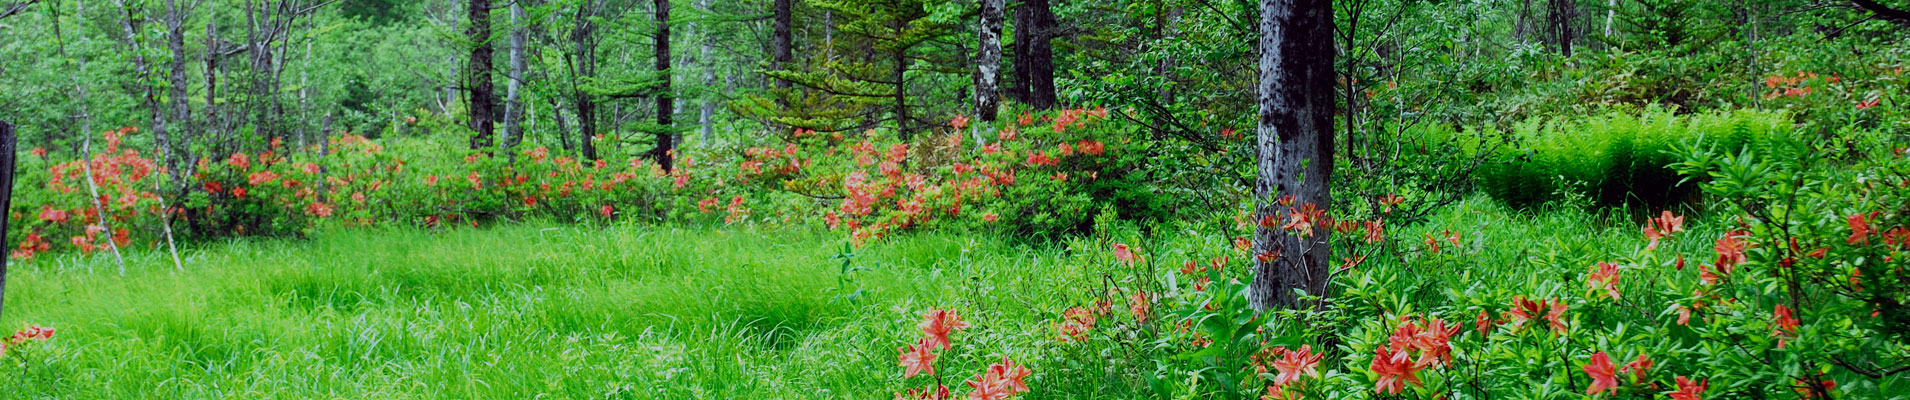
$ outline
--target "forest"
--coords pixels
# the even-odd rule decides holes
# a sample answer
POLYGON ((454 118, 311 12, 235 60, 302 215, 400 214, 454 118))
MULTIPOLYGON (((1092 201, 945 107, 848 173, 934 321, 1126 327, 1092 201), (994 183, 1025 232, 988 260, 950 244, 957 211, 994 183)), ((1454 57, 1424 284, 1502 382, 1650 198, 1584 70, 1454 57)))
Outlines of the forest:
POLYGON ((1909 0, 0 0, 0 303, 0 399, 1050 399, 1910 399, 1910 65, 1909 0))

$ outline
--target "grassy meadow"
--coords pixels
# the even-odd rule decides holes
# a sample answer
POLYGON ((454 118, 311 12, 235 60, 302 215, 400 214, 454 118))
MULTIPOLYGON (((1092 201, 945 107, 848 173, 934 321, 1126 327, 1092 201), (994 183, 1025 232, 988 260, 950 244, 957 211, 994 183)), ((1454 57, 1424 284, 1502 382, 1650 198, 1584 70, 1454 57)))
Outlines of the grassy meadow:
MULTIPOLYGON (((1083 303, 1097 288, 1134 275, 1109 259, 1104 241, 1126 241, 1140 245, 1146 258, 1173 265, 1226 244, 1224 239, 1200 234, 1083 238, 1038 246, 975 235, 936 233, 904 235, 854 250, 845 276, 840 235, 809 227, 758 228, 713 226, 563 225, 532 222, 478 229, 326 231, 307 239, 244 239, 187 249, 185 271, 174 271, 166 253, 145 248, 128 252, 128 273, 121 277, 106 254, 42 257, 11 270, 4 326, 35 322, 60 329, 19 376, 9 376, 0 398, 844 398, 886 398, 903 386, 893 349, 910 341, 921 312, 932 306, 960 308, 977 329, 956 336, 965 347, 942 360, 942 374, 963 377, 1002 356, 1013 356, 1034 368, 1031 398, 1127 398, 1138 394, 1121 376, 1149 373, 1113 354, 1102 358, 1056 342, 1053 323, 1067 305, 1083 303)), ((1428 222, 1394 233, 1414 237, 1449 230, 1464 232, 1456 259, 1415 270, 1390 268, 1384 260, 1370 261, 1353 286, 1380 285, 1425 297, 1371 299, 1350 292, 1348 302, 1396 302, 1405 309, 1436 306, 1445 296, 1410 288, 1486 288, 1523 291, 1576 268, 1547 268, 1643 245, 1623 215, 1596 216, 1573 210, 1517 215, 1481 198, 1448 208, 1428 222)))

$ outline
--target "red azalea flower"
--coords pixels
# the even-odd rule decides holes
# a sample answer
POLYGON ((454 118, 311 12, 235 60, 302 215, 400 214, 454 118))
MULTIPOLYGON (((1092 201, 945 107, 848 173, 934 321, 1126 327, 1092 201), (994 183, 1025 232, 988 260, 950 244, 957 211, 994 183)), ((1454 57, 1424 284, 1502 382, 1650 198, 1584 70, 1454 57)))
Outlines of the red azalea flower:
POLYGON ((1641 352, 1635 360, 1624 365, 1620 370, 1622 372, 1628 371, 1634 374, 1634 382, 1645 382, 1645 376, 1648 370, 1655 364, 1647 358, 1646 354, 1641 352))
POLYGON ((939 356, 929 351, 931 347, 931 338, 922 338, 916 345, 900 347, 897 350, 901 353, 898 359, 901 366, 905 368, 905 378, 912 377, 922 373, 926 373, 931 376, 935 374, 933 368, 933 360, 939 356))
POLYGON ((1616 300, 1620 298, 1619 292, 1617 288, 1619 277, 1618 265, 1607 262, 1599 262, 1592 269, 1587 278, 1587 283, 1591 290, 1597 291, 1603 289, 1602 295, 1608 295, 1611 299, 1616 300))
POLYGON ((1593 381, 1586 393, 1590 395, 1594 395, 1602 391, 1614 394, 1619 384, 1616 378, 1615 367, 1610 358, 1605 352, 1600 351, 1592 355, 1590 363, 1582 367, 1586 374, 1590 376, 1593 381))
POLYGON ((1774 321, 1775 329, 1772 336, 1788 336, 1795 337, 1799 324, 1799 320, 1795 317, 1794 312, 1790 307, 1783 305, 1776 305, 1774 313, 1774 321))
POLYGON ((1272 364, 1278 372, 1275 380, 1277 385, 1286 386, 1298 380, 1303 375, 1316 377, 1320 375, 1316 370, 1316 366, 1324 354, 1311 352, 1310 345, 1303 345, 1298 351, 1290 350, 1283 351, 1283 356, 1272 364))
POLYGON ((1708 380, 1702 381, 1694 381, 1682 376, 1678 376, 1675 378, 1677 390, 1669 394, 1669 397, 1674 400, 1703 400, 1700 396, 1708 388, 1708 380))
POLYGON ((1848 224, 1853 231, 1847 240, 1847 244, 1855 245, 1867 242, 1867 236, 1874 231, 1870 226, 1866 220, 1867 215, 1862 213, 1850 215, 1848 218, 1848 224))
POLYGON ((1424 366, 1417 366, 1411 362, 1410 357, 1406 351, 1390 351, 1385 345, 1375 348, 1376 355, 1369 369, 1378 375, 1375 388, 1375 393, 1399 394, 1404 388, 1404 384, 1409 382, 1417 386, 1423 386, 1415 373, 1424 366))
POLYGON ((1143 291, 1137 291, 1134 295, 1130 296, 1130 312, 1138 322, 1145 322, 1149 313, 1149 298, 1147 293, 1143 291))
POLYGON ((1747 261, 1744 251, 1750 247, 1749 241, 1743 238, 1750 236, 1747 232, 1734 231, 1726 233, 1725 237, 1718 239, 1713 250, 1718 254, 1717 265, 1720 272, 1729 273, 1732 266, 1747 261))
POLYGON ((924 315, 924 320, 917 325, 927 336, 922 343, 927 347, 942 349, 947 349, 950 343, 948 336, 954 329, 964 329, 970 326, 967 322, 961 320, 959 316, 952 310, 932 308, 929 312, 924 315))
POLYGON ((1115 254, 1115 258, 1120 261, 1131 265, 1135 259, 1135 255, 1131 250, 1129 246, 1125 244, 1118 243, 1114 244, 1115 254))

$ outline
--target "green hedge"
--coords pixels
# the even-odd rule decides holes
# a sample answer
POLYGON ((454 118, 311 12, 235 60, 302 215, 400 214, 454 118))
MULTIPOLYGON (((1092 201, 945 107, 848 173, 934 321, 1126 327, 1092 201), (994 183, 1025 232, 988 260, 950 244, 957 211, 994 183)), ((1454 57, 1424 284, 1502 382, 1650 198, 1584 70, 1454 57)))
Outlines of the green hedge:
POLYGON ((1680 143, 1700 143, 1735 150, 1749 145, 1754 152, 1768 155, 1784 147, 1775 144, 1793 140, 1789 115, 1781 112, 1750 110, 1678 115, 1667 109, 1654 107, 1639 112, 1623 111, 1594 116, 1527 120, 1514 126, 1512 134, 1518 144, 1500 151, 1493 161, 1481 168, 1475 182, 1489 195, 1514 207, 1528 207, 1560 199, 1566 193, 1579 193, 1604 205, 1639 204, 1663 205, 1689 197, 1697 187, 1693 184, 1678 185, 1682 178, 1667 166, 1677 161, 1670 150, 1680 143))

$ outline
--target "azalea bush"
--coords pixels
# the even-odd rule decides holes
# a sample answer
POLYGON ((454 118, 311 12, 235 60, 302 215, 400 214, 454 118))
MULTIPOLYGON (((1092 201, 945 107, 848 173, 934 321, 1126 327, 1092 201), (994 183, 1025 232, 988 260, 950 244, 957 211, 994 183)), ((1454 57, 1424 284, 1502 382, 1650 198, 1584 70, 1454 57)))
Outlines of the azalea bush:
MULTIPOLYGON (((930 226, 951 226, 1003 231, 1021 235, 1054 236, 1088 232, 1096 215, 1106 212, 1136 220, 1164 218, 1168 206, 1163 199, 1152 194, 1139 156, 1125 150, 1117 139, 1128 133, 1131 126, 1106 122, 1107 109, 1064 109, 1052 115, 1025 114, 997 125, 973 126, 967 117, 956 116, 945 133, 914 142, 904 142, 875 130, 860 133, 795 130, 781 145, 749 147, 730 180, 733 185, 755 187, 821 200, 829 207, 821 216, 828 227, 845 231, 857 244, 898 232, 930 226)), ((704 209, 723 205, 718 198, 707 198, 698 207, 704 209)))

